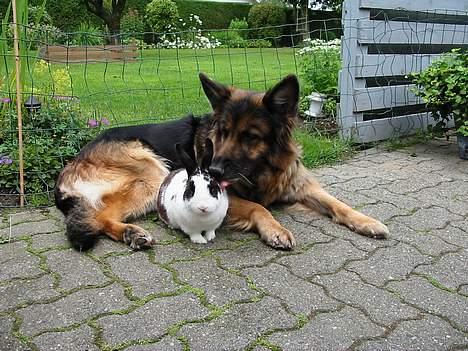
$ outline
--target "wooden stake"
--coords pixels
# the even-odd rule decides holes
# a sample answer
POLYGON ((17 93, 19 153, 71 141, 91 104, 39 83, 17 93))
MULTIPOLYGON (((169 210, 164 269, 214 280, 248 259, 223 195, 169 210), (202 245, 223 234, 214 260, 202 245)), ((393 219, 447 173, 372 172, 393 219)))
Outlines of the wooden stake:
POLYGON ((12 0, 13 11, 14 33, 14 50, 15 54, 16 74, 16 95, 17 109, 18 131, 18 153, 19 165, 20 187, 20 207, 24 207, 24 171, 23 148, 22 121, 22 105, 20 77, 20 60, 19 45, 18 30, 17 13, 16 0, 12 0))

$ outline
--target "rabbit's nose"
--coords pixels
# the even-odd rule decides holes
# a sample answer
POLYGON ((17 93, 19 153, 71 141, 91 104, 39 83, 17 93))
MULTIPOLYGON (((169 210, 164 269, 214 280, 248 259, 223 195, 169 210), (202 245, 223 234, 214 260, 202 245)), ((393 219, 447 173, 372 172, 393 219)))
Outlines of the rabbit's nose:
POLYGON ((200 206, 198 207, 200 211, 204 213, 207 212, 208 207, 204 206, 200 206))

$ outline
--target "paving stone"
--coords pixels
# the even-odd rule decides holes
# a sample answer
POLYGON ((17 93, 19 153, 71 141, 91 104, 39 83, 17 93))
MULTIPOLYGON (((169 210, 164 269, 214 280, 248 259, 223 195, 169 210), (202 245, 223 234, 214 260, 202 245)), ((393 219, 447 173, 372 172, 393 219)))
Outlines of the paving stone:
POLYGON ((408 196, 413 198, 420 202, 420 207, 425 207, 436 206, 444 208, 453 213, 463 216, 468 216, 468 206, 465 205, 468 201, 468 197, 459 190, 461 189, 468 188, 468 182, 456 181, 454 182, 450 182, 444 183, 434 188, 423 189, 408 196), (435 192, 438 196, 433 196, 435 192))
POLYGON ((371 319, 375 322, 384 325, 389 325, 401 319, 412 318, 417 317, 419 311, 401 302, 396 296, 386 291, 365 283, 354 273, 342 271, 335 274, 315 277, 313 281, 325 286, 332 296, 349 305, 353 306, 357 306, 365 310, 371 319))
POLYGON ((261 265, 266 263, 281 254, 281 251, 276 250, 268 246, 258 239, 247 243, 234 250, 229 250, 216 252, 216 256, 220 257, 221 265, 225 268, 236 268, 236 269, 249 266, 261 265))
POLYGON ((11 330, 13 326, 13 322, 14 322, 13 318, 0 316, 0 350, 5 351, 23 351, 30 350, 30 348, 21 343, 21 342, 12 335, 11 330))
POLYGON ((297 243, 296 250, 300 250, 302 248, 311 244, 311 243, 328 242, 332 240, 332 238, 325 235, 321 232, 320 227, 315 225, 317 218, 311 221, 309 225, 305 225, 295 220, 290 216, 283 216, 279 221, 284 227, 291 231, 295 238, 297 243))
POLYGON ((432 207, 434 208, 423 209, 419 209, 414 213, 408 216, 395 217, 394 220, 395 221, 402 223, 410 227, 411 229, 419 231, 429 231, 435 229, 441 229, 443 228, 452 221, 462 220, 461 216, 453 214, 449 212, 445 209, 440 207, 432 207))
POLYGON ((145 219, 143 218, 133 222, 133 224, 141 227, 146 230, 150 233, 157 243, 165 242, 174 240, 175 236, 170 234, 173 232, 169 230, 168 231, 166 226, 160 225, 152 219, 145 219))
POLYGON ((352 243, 353 246, 357 248, 368 252, 373 251, 377 248, 384 247, 389 247, 394 246, 398 243, 393 239, 392 231, 390 234, 389 239, 383 240, 378 240, 371 238, 358 234, 343 226, 333 223, 328 220, 325 220, 320 223, 317 222, 316 224, 321 226, 323 233, 331 237, 342 239, 352 243))
POLYGON ((461 230, 467 233, 468 233, 468 220, 464 219, 466 220, 454 221, 452 221, 450 225, 461 230))
POLYGON ((439 315, 447 318, 458 325, 461 330, 468 333, 468 307, 467 298, 457 294, 446 291, 434 286, 425 279, 421 277, 412 277, 407 280, 399 282, 390 282, 387 288, 399 294, 404 301, 418 307, 431 314, 439 315))
POLYGON ((34 235, 32 238, 32 248, 35 250, 39 250, 58 247, 70 247, 69 241, 67 240, 66 235, 62 232, 56 232, 54 233, 34 235))
POLYGON ((95 256, 100 256, 100 257, 114 253, 121 254, 125 253, 129 253, 133 251, 130 247, 122 242, 118 242, 110 239, 111 238, 101 236, 94 247, 90 251, 91 254, 95 256))
POLYGON ((82 253, 70 248, 70 249, 59 251, 51 251, 46 253, 48 267, 54 272, 60 275, 61 279, 59 285, 61 289, 69 290, 74 288, 86 286, 93 286, 105 284, 109 279, 102 272, 97 262, 94 261, 82 253))
POLYGON ((436 177, 423 177, 414 177, 410 183, 406 179, 394 181, 394 182, 384 185, 383 186, 384 188, 393 193, 402 194, 410 194, 415 193, 425 188, 433 188, 437 186, 442 182, 447 182, 452 180, 447 177, 440 176, 436 177))
POLYGON ((458 291, 459 293, 464 295, 468 297, 468 284, 464 284, 460 286, 458 291))
MULTIPOLYGON (((384 179, 380 179, 376 177, 371 177, 367 176, 362 178, 355 178, 339 184, 339 187, 348 192, 353 193, 365 189, 372 189, 378 186, 391 183, 389 180, 384 179)), ((368 170, 366 170, 366 171, 368 175, 368 170)))
POLYGON ((364 351, 373 351, 377 350, 384 351, 397 351, 420 350, 434 351, 439 350, 446 350, 450 349, 454 346, 464 345, 468 345, 468 336, 452 328, 450 324, 439 318, 429 315, 424 315, 422 319, 416 320, 402 321, 385 339, 369 341, 358 347, 357 350, 364 351))
POLYGON ((338 183, 338 184, 328 187, 325 190, 338 199, 352 207, 360 207, 371 204, 375 204, 378 200, 372 198, 361 194, 354 190, 352 191, 347 191, 347 183, 338 183))
POLYGON ((94 343, 94 332, 92 328, 86 325, 85 325, 73 330, 64 332, 59 332, 45 333, 33 339, 34 344, 42 351, 60 351, 64 350, 71 351, 98 351, 99 349, 94 343))
POLYGON ((420 265, 415 271, 429 276, 434 278, 444 286, 451 289, 457 290, 459 286, 467 282, 468 282, 468 249, 460 252, 447 254, 442 257, 436 262, 430 265, 420 265))
POLYGON ((207 316, 210 311, 201 305, 197 297, 188 293, 177 296, 158 298, 150 301, 144 305, 129 313, 124 315, 113 315, 100 318, 98 322, 102 327, 104 340, 108 343, 115 345, 125 342, 134 340, 158 338, 164 335, 170 326, 183 321, 188 321, 201 319, 207 316))
POLYGON ((466 232, 457 227, 453 226, 453 222, 452 224, 443 229, 433 230, 432 229, 431 234, 438 237, 444 241, 459 247, 468 248, 468 232, 466 232))
POLYGON ((387 248, 381 248, 368 259, 364 261, 352 262, 347 266, 348 269, 357 273, 367 282, 371 284, 380 286, 384 285, 387 281, 403 279, 417 266, 424 263, 431 263, 430 257, 421 255, 418 251, 410 246, 403 244, 396 245, 398 246, 387 248))
POLYGON ((193 262, 175 263, 171 265, 178 271, 178 278, 194 287, 199 288, 204 290, 208 302, 219 305, 223 305, 227 303, 242 300, 247 300, 258 294, 249 288, 246 280, 223 269, 218 268, 214 259, 210 258, 205 258, 193 262))
POLYGON ((258 287, 266 291, 269 295, 278 297, 288 306, 291 312, 298 314, 298 313, 309 314, 313 311, 320 310, 327 310, 334 309, 339 305, 336 301, 327 296, 325 292, 322 288, 307 281, 296 277, 290 273, 286 268, 280 265, 272 263, 265 267, 261 268, 251 268, 241 271, 252 279, 254 284, 258 287))
POLYGON ((54 281, 51 276, 45 275, 39 278, 27 280, 14 280, 6 284, 0 286, 0 311, 10 309, 20 304, 29 303, 58 296, 59 294, 53 287, 54 281))
POLYGON ((322 313, 318 315, 302 328, 297 330, 275 333, 267 339, 287 351, 301 350, 348 350, 353 343, 364 338, 375 337, 383 334, 384 329, 370 322, 362 313, 355 309, 346 307, 340 311, 327 313, 322 313))
POLYGON ((262 346, 256 346, 256 347, 251 350, 253 351, 270 351, 270 349, 262 346))
POLYGON ((9 238, 16 238, 24 236, 30 236, 38 234, 50 233, 64 230, 63 228, 58 226, 55 220, 48 219, 48 220, 37 222, 27 222, 18 224, 11 227, 11 233, 9 227, 0 230, 0 237, 9 238))
POLYGON ((133 294, 141 298, 149 294, 167 293, 175 291, 178 287, 174 282, 172 278, 172 274, 168 271, 150 262, 148 256, 145 252, 136 252, 128 256, 120 256, 108 258, 107 260, 111 266, 113 273, 130 284, 133 290, 133 294))
POLYGON ((409 211, 396 207, 395 205, 388 203, 382 202, 377 204, 364 206, 358 210, 366 215, 379 220, 384 223, 388 223, 389 220, 393 217, 406 214, 409 211))
POLYGON ((163 264, 179 260, 188 260, 197 258, 200 256, 200 252, 196 250, 181 243, 174 243, 169 245, 157 245, 154 247, 155 253, 155 261, 163 264))
POLYGON ((302 254, 283 257, 277 262, 284 264, 290 268, 293 273, 299 276, 307 278, 317 274, 332 273, 341 267, 350 259, 360 259, 364 257, 365 253, 357 249, 347 242, 343 240, 336 240, 329 243, 317 244, 302 254))
POLYGON ((359 194, 360 193, 373 199, 377 201, 378 200, 387 203, 391 204, 399 208, 405 210, 402 212, 407 213, 412 212, 416 209, 423 207, 421 201, 418 200, 410 196, 392 193, 387 190, 380 187, 375 187, 377 188, 359 190, 359 194))
POLYGON ((144 345, 139 345, 131 346, 125 349, 125 351, 182 351, 183 347, 177 339, 168 336, 164 338, 160 341, 156 343, 152 344, 144 345))
POLYGON ((182 327, 179 333, 187 338, 190 345, 193 350, 215 351, 224 350, 238 350, 243 349, 261 335, 267 331, 280 328, 281 329, 294 327, 295 322, 295 318, 284 311, 279 302, 274 299, 269 297, 265 297, 260 302, 235 305, 221 316, 209 322, 192 324, 188 324, 182 327))
MULTIPOLYGON (((435 231, 426 232, 416 231, 399 222, 393 222, 388 225, 392 238, 399 241, 413 246, 423 253, 433 256, 439 256, 444 253, 458 250, 459 247, 448 243, 434 234, 435 231)), ((468 240, 466 242, 468 245, 468 240)))
POLYGON ((0 245, 0 281, 15 278, 28 278, 40 275, 43 271, 39 267, 40 258, 25 251, 27 247, 26 242, 16 242, 14 243, 4 244, 0 245))
POLYGON ((105 288, 89 289, 83 289, 51 303, 43 304, 35 304, 19 310, 17 312, 23 320, 20 331, 26 335, 32 335, 41 331, 69 326, 83 321, 93 316, 106 312, 123 309, 129 306, 129 302, 125 297, 122 288, 115 283, 105 288))
POLYGON ((7 220, 8 225, 12 225, 13 226, 20 223, 27 222, 37 222, 47 220, 48 218, 44 212, 45 211, 35 210, 28 210, 30 211, 18 212, 14 212, 4 215, 7 220))

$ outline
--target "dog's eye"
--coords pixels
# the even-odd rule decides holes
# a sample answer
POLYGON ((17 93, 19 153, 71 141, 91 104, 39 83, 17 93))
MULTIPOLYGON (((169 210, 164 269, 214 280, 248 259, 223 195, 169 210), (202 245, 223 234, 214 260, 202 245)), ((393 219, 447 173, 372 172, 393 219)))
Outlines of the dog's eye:
POLYGON ((260 141, 261 137, 258 135, 253 133, 247 132, 243 134, 243 139, 248 142, 256 142, 260 141))
POLYGON ((226 138, 228 136, 229 132, 227 128, 221 127, 223 128, 221 128, 218 130, 219 134, 222 138, 226 138))

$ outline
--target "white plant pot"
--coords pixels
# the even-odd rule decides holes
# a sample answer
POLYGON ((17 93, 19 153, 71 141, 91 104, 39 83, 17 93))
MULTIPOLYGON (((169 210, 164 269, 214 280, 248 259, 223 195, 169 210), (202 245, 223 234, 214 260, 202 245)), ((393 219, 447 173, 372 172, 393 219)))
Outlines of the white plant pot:
POLYGON ((310 102, 309 109, 306 113, 309 116, 315 118, 322 117, 322 109, 324 104, 326 100, 326 95, 314 92, 309 95, 308 98, 310 102))

